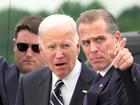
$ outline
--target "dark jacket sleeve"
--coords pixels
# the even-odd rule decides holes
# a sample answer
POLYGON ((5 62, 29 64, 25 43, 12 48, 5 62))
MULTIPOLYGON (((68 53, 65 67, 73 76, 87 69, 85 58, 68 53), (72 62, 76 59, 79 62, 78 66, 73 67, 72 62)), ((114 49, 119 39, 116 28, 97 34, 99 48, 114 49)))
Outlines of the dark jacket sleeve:
POLYGON ((128 98, 130 103, 133 105, 140 105, 140 65, 135 63, 130 67, 130 68, 124 71, 122 71, 118 70, 118 72, 120 76, 120 77, 122 80, 125 86, 127 93, 128 98))
POLYGON ((1 101, 2 105, 9 105, 8 102, 8 100, 5 88, 5 82, 4 75, 6 68, 7 70, 8 64, 4 57, 0 56, 0 89, 1 101))

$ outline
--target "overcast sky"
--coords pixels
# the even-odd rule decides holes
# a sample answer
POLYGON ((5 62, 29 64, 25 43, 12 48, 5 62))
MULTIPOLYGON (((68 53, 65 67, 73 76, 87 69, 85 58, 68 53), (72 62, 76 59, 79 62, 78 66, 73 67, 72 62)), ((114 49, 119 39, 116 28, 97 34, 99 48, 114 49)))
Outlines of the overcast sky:
MULTIPOLYGON (((54 10, 61 5, 64 1, 68 1, 79 2, 84 4, 88 4, 92 1, 95 1, 93 0, 1 0, 0 6, 0 10, 1 10, 6 7, 10 5, 12 7, 23 9, 25 9, 32 12, 37 12, 41 10, 47 10, 52 11, 54 10)), ((134 6, 132 5, 136 5, 140 6, 140 0, 97 0, 101 2, 103 6, 113 14, 116 16, 123 10, 127 8, 134 6)))

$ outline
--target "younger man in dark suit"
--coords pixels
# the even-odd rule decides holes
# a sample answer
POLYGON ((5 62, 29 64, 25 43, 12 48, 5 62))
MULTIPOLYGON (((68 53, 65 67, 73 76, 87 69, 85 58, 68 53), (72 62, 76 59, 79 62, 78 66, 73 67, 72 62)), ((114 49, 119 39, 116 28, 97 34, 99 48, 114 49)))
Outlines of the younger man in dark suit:
POLYGON ((97 80, 99 81, 94 81, 93 84, 89 90, 84 100, 84 105, 140 105, 138 101, 138 95, 140 91, 140 65, 135 65, 137 64, 133 63, 133 58, 131 54, 127 48, 125 48, 126 40, 126 38, 121 39, 121 35, 117 26, 116 21, 112 14, 105 10, 100 9, 98 10, 90 10, 83 13, 82 13, 77 22, 77 27, 80 38, 80 41, 82 45, 83 50, 87 58, 91 65, 91 66, 103 77, 97 80))
POLYGON ((15 35, 13 39, 13 49, 15 56, 15 64, 9 65, 8 64, 6 60, 2 57, 0 57, 0 92, 2 103, 4 105, 15 105, 15 101, 18 85, 19 80, 20 76, 32 71, 40 70, 40 69, 45 67, 46 63, 44 58, 41 54, 39 50, 38 41, 38 29, 39 25, 42 20, 42 17, 28 16, 23 18, 17 23, 15 30, 15 35))

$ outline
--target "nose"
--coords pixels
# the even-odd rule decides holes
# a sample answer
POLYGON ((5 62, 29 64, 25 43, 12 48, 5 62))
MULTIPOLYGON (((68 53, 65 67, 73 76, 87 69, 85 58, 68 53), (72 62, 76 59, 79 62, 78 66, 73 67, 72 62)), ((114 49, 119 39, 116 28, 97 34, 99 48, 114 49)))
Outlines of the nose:
POLYGON ((63 56, 63 52, 61 48, 57 48, 56 53, 56 58, 62 58, 63 56))
POLYGON ((97 45, 93 42, 91 42, 90 48, 90 52, 94 53, 98 51, 97 45))
POLYGON ((32 55, 33 51, 32 51, 31 47, 29 47, 26 52, 26 56, 31 57, 32 57, 32 55))

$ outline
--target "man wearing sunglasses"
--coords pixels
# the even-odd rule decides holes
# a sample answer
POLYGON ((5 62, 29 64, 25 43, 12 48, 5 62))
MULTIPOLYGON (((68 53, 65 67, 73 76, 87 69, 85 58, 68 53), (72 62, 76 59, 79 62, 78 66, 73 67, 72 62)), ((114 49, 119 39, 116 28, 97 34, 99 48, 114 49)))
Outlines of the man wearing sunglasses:
POLYGON ((42 19, 41 17, 29 16, 21 19, 17 24, 15 30, 15 35, 13 39, 13 49, 15 57, 15 64, 9 65, 8 65, 6 60, 2 57, 0 59, 0 93, 1 97, 2 105, 15 105, 15 101, 17 90, 19 79, 21 76, 27 73, 45 68, 46 62, 45 63, 45 58, 43 55, 43 51, 41 54, 39 50, 38 39, 38 27, 42 19))

